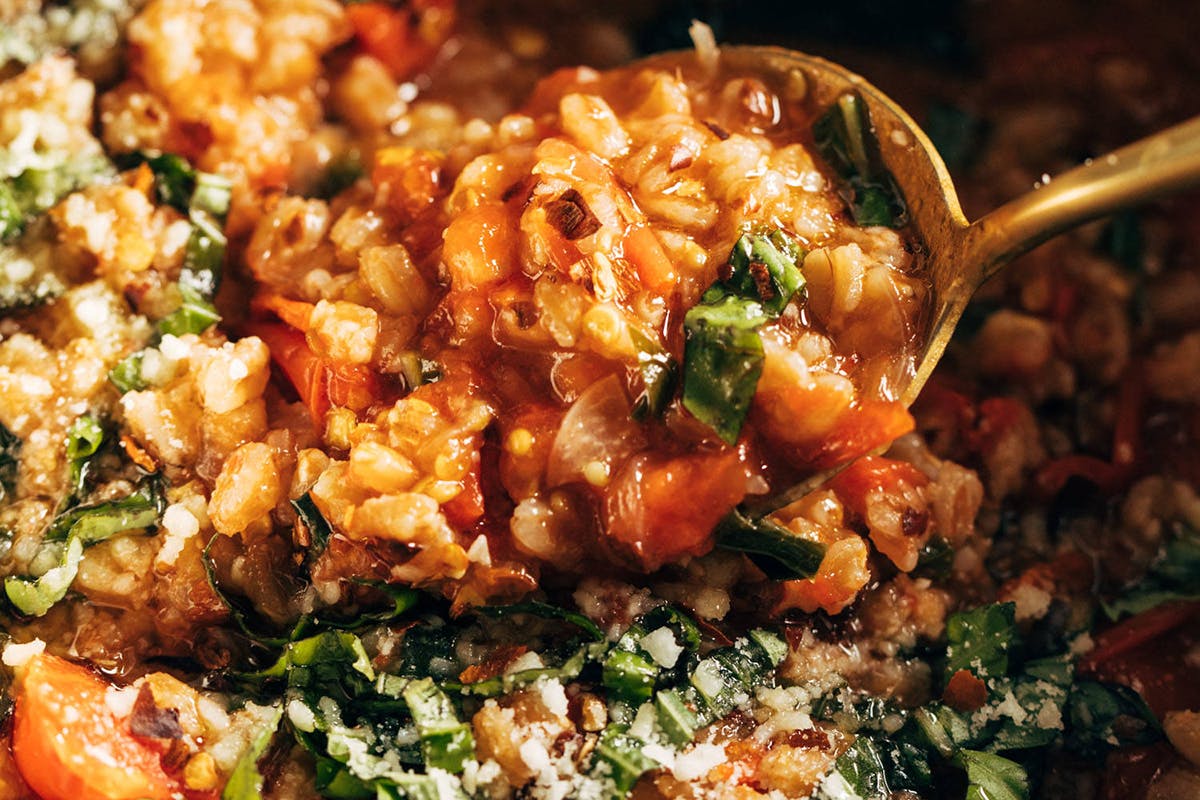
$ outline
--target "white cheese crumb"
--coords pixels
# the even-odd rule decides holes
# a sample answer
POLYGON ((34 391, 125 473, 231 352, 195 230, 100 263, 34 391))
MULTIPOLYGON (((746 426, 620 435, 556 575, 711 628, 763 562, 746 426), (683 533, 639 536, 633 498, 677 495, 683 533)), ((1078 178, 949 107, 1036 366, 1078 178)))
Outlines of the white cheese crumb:
POLYGON ((641 748, 641 753, 669 770, 673 769, 676 762, 676 755, 672 750, 660 744, 654 743, 648 743, 641 748))
POLYGON ((675 666, 684 648, 677 643, 674 633, 669 627, 663 626, 641 637, 640 644, 656 663, 664 668, 671 668, 675 666))
POLYGON ((656 718, 656 713, 652 703, 646 702, 639 707, 634 720, 628 731, 629 735, 635 739, 648 740, 653 737, 656 718))
POLYGON ((309 707, 304 703, 297 699, 292 699, 288 704, 286 709, 289 719, 294 726, 298 729, 305 732, 311 732, 315 730, 316 724, 316 720, 315 716, 309 707))
POLYGON ((23 666, 34 657, 43 653, 45 649, 45 641, 36 638, 26 643, 17 643, 11 642, 5 645, 0 658, 4 665, 15 668, 23 666))
POLYGON ((827 775, 820 785, 822 796, 831 800, 863 800, 838 771, 834 770, 827 775))
POLYGON ((467 556, 469 561, 487 567, 491 566, 492 562, 487 537, 481 534, 472 543, 467 551, 467 556))
POLYGON ((561 682, 555 679, 541 679, 537 685, 543 705, 553 714, 564 717, 568 715, 569 707, 569 702, 561 682))
POLYGON ((1063 729, 1063 722, 1061 710, 1056 704, 1048 702, 1042 705, 1037 714, 1035 720, 1037 727, 1044 730, 1059 730, 1063 729))
POLYGON ((163 519, 163 526, 171 535, 186 538, 190 538, 200 532, 200 522, 188 507, 181 503, 173 503, 165 509, 163 519))
POLYGON ((527 670, 534 669, 538 669, 544 667, 544 663, 538 654, 531 651, 527 651, 509 663, 505 670, 505 675, 510 675, 527 670))
POLYGON ((727 761, 724 746, 715 744, 697 744, 693 749, 676 757, 673 772, 676 778, 683 781, 691 781, 706 775, 711 769, 727 761))
POLYGON ((549 754, 541 741, 534 737, 520 744, 519 753, 522 759, 529 768, 537 774, 550 768, 552 764, 549 754))
POLYGON ((112 713, 119 718, 127 717, 131 714, 140 690, 130 687, 119 687, 111 685, 105 690, 105 704, 112 713))
POLYGON ((1069 648, 1070 655, 1081 655, 1091 651, 1095 646, 1094 641, 1088 632, 1084 632, 1075 637, 1071 642, 1069 648))
POLYGON ((1053 598, 1050 593, 1041 588, 1031 584, 1025 583, 1017 586, 1011 594, 1011 598, 1015 603, 1015 617, 1018 622, 1040 619, 1048 612, 1053 598))
POLYGON ((693 674, 692 681, 698 690, 706 697, 714 697, 720 695, 724 689, 723 676, 716 662, 706 658, 698 665, 693 674))
POLYGON ((190 344, 181 338, 170 334, 165 334, 162 338, 158 346, 158 348, 164 357, 172 361, 178 361, 187 357, 190 351, 190 344))

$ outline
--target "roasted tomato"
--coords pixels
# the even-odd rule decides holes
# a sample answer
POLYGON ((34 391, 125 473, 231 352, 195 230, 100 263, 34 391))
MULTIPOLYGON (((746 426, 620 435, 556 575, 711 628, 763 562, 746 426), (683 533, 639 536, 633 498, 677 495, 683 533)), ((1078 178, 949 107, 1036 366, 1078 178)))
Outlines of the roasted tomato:
POLYGON ((109 684, 85 668, 53 656, 39 654, 28 663, 14 710, 13 754, 22 777, 43 800, 167 800, 180 794, 181 786, 163 770, 158 753, 130 732, 128 721, 119 718, 105 701, 109 684))
POLYGON ((604 507, 605 533, 614 541, 631 552, 647 571, 688 555, 701 555, 713 548, 713 527, 746 495, 747 473, 738 451, 730 449, 719 452, 660 459, 644 454, 631 459, 606 489, 604 507))

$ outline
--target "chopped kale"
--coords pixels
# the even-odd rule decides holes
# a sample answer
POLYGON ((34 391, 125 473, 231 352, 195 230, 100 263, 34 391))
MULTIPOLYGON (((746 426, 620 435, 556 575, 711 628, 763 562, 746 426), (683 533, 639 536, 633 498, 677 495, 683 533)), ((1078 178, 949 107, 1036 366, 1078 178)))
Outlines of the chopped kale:
POLYGON ((784 580, 808 578, 817 573, 825 552, 824 545, 799 537, 768 518, 752 519, 738 509, 734 509, 717 525, 716 540, 720 548, 746 553, 767 576, 776 580, 784 580))
POLYGON ((1002 603, 985 606, 954 614, 947 620, 946 633, 948 641, 944 676, 947 681, 959 670, 968 670, 980 678, 985 678, 1005 675, 1008 670, 1008 653, 1016 638, 1015 616, 1015 603, 1002 603))
POLYGON ((29 168, 14 177, 0 179, 0 243, 12 242, 24 231, 31 219, 49 210, 65 196, 112 174, 112 167, 103 156, 87 156, 67 159, 54 166, 45 168, 29 168))
POLYGON ((1068 749, 1087 758, 1101 759, 1112 749, 1126 746, 1148 744, 1161 739, 1163 735, 1158 721, 1141 696, 1128 687, 1091 681, 1080 681, 1071 687, 1065 711, 1067 733, 1065 743, 1068 749))
POLYGON ((779 316, 795 294, 803 289, 804 279, 798 266, 802 255, 798 246, 779 229, 766 235, 744 234, 730 253, 728 275, 712 285, 703 295, 700 303, 688 310, 684 319, 685 347, 683 378, 683 406, 731 445, 736 442, 749 410, 763 366, 763 349, 759 331, 763 325, 779 316))
POLYGON ((969 784, 965 800, 1028 800, 1030 793, 1029 780, 1025 769, 1018 763, 994 754, 962 749, 956 757, 955 762, 966 770, 969 784))
POLYGON ((856 92, 842 95, 813 126, 816 148, 841 181, 841 194, 848 204, 855 222, 861 226, 885 226, 897 228, 907 223, 907 206, 894 178, 883 163, 866 104, 856 92))
POLYGON ((1134 615, 1171 601, 1200 599, 1200 531, 1182 525, 1167 542, 1162 551, 1142 580, 1120 597, 1101 605, 1105 613, 1113 621, 1128 615, 1134 615))
POLYGON ((282 710, 277 707, 270 722, 256 733, 249 746, 237 761, 221 796, 221 800, 261 800, 265 779, 259 767, 259 763, 275 735, 282 717, 282 710))
POLYGON ((21 440, 0 423, 0 504, 14 492, 20 463, 21 440))
POLYGON ((92 459, 99 450, 104 438, 104 431, 99 421, 87 414, 77 418, 68 431, 66 448, 69 467, 69 475, 70 499, 76 499, 83 496, 87 479, 91 470, 92 459))

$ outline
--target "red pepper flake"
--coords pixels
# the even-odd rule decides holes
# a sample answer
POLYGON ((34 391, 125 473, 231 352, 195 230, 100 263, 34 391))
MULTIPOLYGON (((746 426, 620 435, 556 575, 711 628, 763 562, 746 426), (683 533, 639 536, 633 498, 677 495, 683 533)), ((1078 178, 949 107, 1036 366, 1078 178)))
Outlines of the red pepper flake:
POLYGON ((765 302, 771 300, 776 294, 774 286, 772 282, 769 269, 766 264, 756 261, 751 261, 748 266, 749 272, 755 283, 757 293, 761 300, 765 302))
POLYGON ((731 134, 719 124, 711 120, 706 120, 702 122, 717 138, 723 141, 728 139, 731 134))
POLYGON ((930 517, 928 511, 918 511, 910 507, 904 509, 901 515, 901 530, 904 536, 912 538, 923 535, 927 530, 930 517))
POLYGON ((130 730, 136 736, 148 739, 164 739, 169 740, 183 738, 183 730, 179 721, 178 709, 158 707, 149 684, 143 684, 139 691, 130 715, 130 730))
POLYGON ((546 205, 547 220, 569 240, 576 240, 595 233, 600 227, 600 222, 590 210, 580 193, 574 189, 568 189, 557 199, 546 205))
POLYGON ((469 665, 460 673, 459 680, 465 684, 475 683, 493 678, 502 674, 509 664, 529 650, 525 645, 502 645, 494 651, 479 664, 469 665))
POLYGON ((538 181, 535 176, 530 175, 520 180, 516 181, 506 188, 501 195, 501 200, 506 203, 519 197, 521 206, 527 204, 538 181))
POLYGON ((969 712, 981 708, 987 701, 987 688, 985 683, 968 670, 960 669, 949 680, 943 695, 943 701, 956 710, 963 712, 969 712))

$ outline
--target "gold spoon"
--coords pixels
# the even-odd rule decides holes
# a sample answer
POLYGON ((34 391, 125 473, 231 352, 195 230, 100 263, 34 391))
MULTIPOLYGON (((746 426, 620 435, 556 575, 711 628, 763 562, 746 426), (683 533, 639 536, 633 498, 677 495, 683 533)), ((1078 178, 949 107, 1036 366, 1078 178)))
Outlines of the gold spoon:
MULTIPOLYGON (((855 92, 865 103, 885 167, 890 171, 907 203, 911 230, 926 248, 924 268, 932 290, 929 323, 919 347, 914 374, 900 397, 907 407, 916 399, 944 352, 958 322, 975 291, 1008 262, 1050 238, 1083 223, 1200 182, 1200 117, 1194 118, 1070 170, 971 223, 965 218, 949 173, 931 141, 904 110, 859 75, 824 59, 780 48, 737 46, 719 48, 720 68, 735 74, 757 75, 780 87, 802 81, 820 107, 827 107, 848 92, 855 92)), ((764 513, 787 505, 823 483, 833 472, 825 472, 754 505, 751 512, 764 513)), ((678 63, 679 54, 666 54, 645 60, 648 65, 678 63)), ((715 65, 700 63, 701 70, 715 65)))

